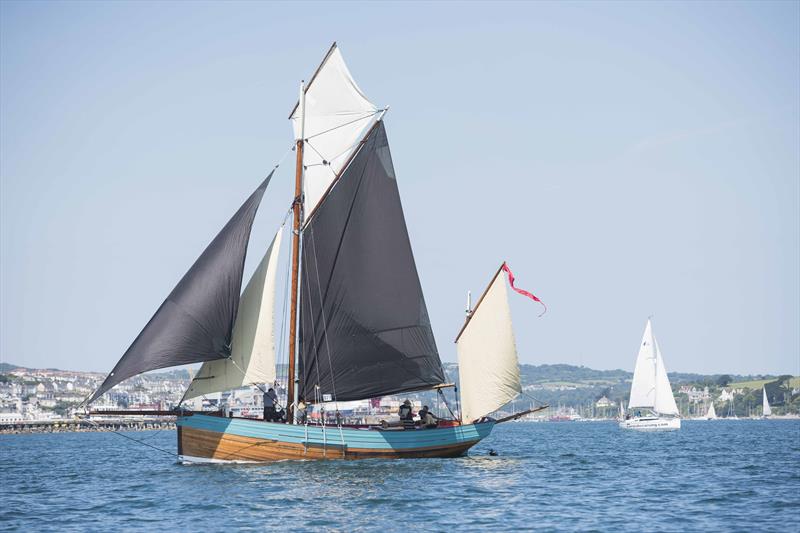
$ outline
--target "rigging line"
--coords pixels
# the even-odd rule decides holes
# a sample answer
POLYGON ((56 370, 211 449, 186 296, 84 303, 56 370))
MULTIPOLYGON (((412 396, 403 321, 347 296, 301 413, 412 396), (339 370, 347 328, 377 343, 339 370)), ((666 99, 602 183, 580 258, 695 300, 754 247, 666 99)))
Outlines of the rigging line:
MULTIPOLYGON (((317 381, 315 385, 315 397, 316 403, 319 403, 319 392, 321 379, 319 367, 318 342, 317 344, 314 316, 313 310, 309 309, 308 311, 308 315, 310 319, 312 331, 315 362, 314 366, 317 374, 317 381)), ((310 307, 312 299, 309 284, 310 283, 305 283, 308 296, 308 304, 310 307)), ((303 268, 303 276, 305 276, 307 269, 303 268)), ((303 322, 302 319, 302 311, 301 314, 301 327, 303 322)), ((312 233, 312 239, 313 237, 313 229, 311 229, 312 233)), ((322 302, 320 302, 320 306, 322 306, 322 302)))
POLYGON ((295 142, 293 142, 290 146, 284 153, 278 161, 278 163, 273 167, 273 171, 279 167, 281 165, 288 154, 295 150, 295 142))
POLYGON ((309 139, 322 135, 354 123, 371 117, 385 110, 383 109, 376 109, 375 111, 362 113, 369 113, 364 116, 342 124, 333 127, 329 129, 309 136, 304 139, 307 143, 309 139))
MULTIPOLYGON (((287 257, 284 281, 283 302, 283 308, 281 316, 281 325, 279 341, 279 364, 282 365, 288 360, 288 355, 286 352, 286 326, 288 321, 287 310, 289 297, 289 285, 290 275, 291 257, 287 257)), ((287 387, 288 385, 288 369, 287 371, 287 387)))
MULTIPOLYGON (((318 293, 320 300, 323 325, 323 334, 325 338, 326 348, 331 376, 331 384, 337 412, 339 411, 337 395, 336 394, 334 372, 332 367, 332 363, 327 330, 327 321, 325 311, 325 306, 322 300, 321 285, 319 275, 314 233, 313 228, 311 228, 311 238, 314 257, 314 264, 316 273, 318 293)), ((339 424, 341 426, 340 421, 339 424)))
MULTIPOLYGON (((237 369, 242 373, 243 377, 247 376, 246 372, 239 366, 233 358, 231 355, 228 359, 233 365, 236 369, 237 369)), ((257 387, 262 393, 266 394, 267 391, 262 388, 258 383, 253 382, 251 385, 257 387)))
POLYGON ((542 405, 546 405, 546 403, 537 398, 534 397, 534 396, 527 394, 523 389, 520 394, 527 397, 528 398, 535 401, 542 405))
MULTIPOLYGON (((365 139, 357 139, 355 142, 336 155, 329 159, 327 159, 309 142, 306 143, 325 161, 327 161, 327 167, 331 170, 334 179, 338 178, 345 171, 343 167, 338 174, 334 169, 332 162, 351 152, 359 146, 365 139)), ((311 165, 306 166, 320 166, 322 163, 311 165)))
MULTIPOLYGON (((151 448, 174 457, 180 457, 177 453, 166 450, 153 445, 138 439, 133 438, 122 433, 118 430, 115 429, 110 433, 115 434, 130 440, 134 442, 151 448)), ((87 419, 88 420, 81 420, 81 422, 87 422, 94 425, 96 428, 100 428, 98 424, 92 421, 87 419)))
POLYGON ((442 400, 445 405, 453 418, 453 419, 457 419, 453 411, 450 407, 442 390, 443 389, 438 389, 438 393, 442 400))

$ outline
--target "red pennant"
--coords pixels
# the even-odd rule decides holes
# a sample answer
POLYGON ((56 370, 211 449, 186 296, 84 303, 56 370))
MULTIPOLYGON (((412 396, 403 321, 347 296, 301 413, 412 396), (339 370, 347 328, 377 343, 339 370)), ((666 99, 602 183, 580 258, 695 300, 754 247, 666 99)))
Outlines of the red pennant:
POLYGON ((539 316, 541 316, 546 313, 547 309, 546 305, 537 297, 533 294, 527 291, 514 287, 515 279, 513 273, 505 262, 502 266, 502 270, 506 272, 508 276, 509 283, 512 289, 518 293, 531 299, 539 303, 543 306, 544 310, 539 316))

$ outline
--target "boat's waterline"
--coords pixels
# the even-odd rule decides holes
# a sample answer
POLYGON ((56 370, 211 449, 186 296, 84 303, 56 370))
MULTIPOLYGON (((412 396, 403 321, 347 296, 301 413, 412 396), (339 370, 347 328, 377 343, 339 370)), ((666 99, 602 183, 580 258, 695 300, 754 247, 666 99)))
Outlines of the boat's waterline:
POLYGON ((633 418, 621 421, 618 426, 623 429, 629 429, 643 431, 664 431, 679 430, 681 426, 681 422, 679 418, 643 417, 645 418, 633 418))
POLYGON ((178 454, 189 462, 262 462, 286 460, 322 460, 378 458, 454 457, 465 454, 468 449, 490 434, 494 425, 493 421, 445 428, 392 431, 283 424, 247 419, 235 419, 204 415, 178 417, 178 454))

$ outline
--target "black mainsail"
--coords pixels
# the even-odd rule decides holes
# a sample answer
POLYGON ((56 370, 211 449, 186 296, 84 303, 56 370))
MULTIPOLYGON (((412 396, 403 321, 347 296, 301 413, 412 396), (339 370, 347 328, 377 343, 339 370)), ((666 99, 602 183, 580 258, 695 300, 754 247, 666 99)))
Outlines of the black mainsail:
POLYGON ((409 239, 383 121, 379 121, 338 181, 314 212, 303 233, 302 261, 302 282, 300 298, 300 398, 309 402, 328 400, 348 401, 429 388, 444 382, 444 375, 431 327, 409 239))
POLYGON ((230 356, 233 327, 238 311, 246 253, 253 221, 264 193, 272 176, 271 172, 208 246, 162 304, 102 384, 86 402, 90 403, 117 384, 130 377, 155 369, 226 358, 230 356))

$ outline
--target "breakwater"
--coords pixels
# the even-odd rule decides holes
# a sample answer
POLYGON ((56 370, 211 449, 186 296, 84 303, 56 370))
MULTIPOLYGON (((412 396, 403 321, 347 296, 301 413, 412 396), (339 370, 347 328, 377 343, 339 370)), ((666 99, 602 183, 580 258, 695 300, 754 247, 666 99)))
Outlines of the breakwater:
POLYGON ((175 429, 175 416, 166 416, 164 417, 141 418, 122 417, 91 419, 82 419, 30 420, 7 422, 0 422, 0 434, 60 433, 65 432, 144 431, 154 430, 175 429))

